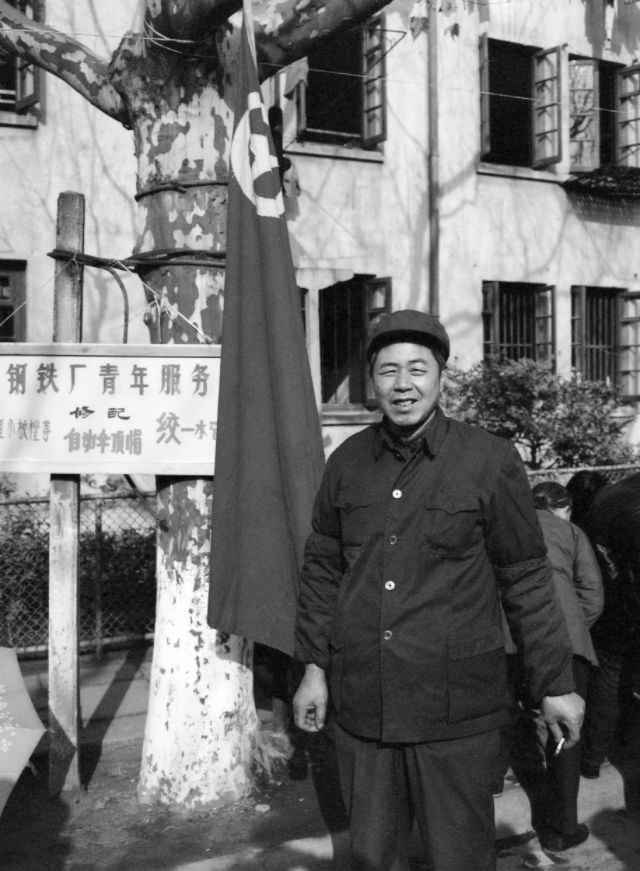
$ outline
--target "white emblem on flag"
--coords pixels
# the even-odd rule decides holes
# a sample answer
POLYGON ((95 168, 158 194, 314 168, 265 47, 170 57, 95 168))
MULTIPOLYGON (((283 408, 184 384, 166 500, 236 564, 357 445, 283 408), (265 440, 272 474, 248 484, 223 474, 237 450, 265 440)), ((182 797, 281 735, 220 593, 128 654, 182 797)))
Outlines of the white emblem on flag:
POLYGON ((268 135, 268 124, 263 103, 258 92, 249 92, 247 102, 249 107, 236 126, 231 145, 230 161, 233 173, 244 194, 254 205, 259 216, 277 218, 284 214, 284 204, 280 183, 277 157, 271 150, 268 135), (259 112, 259 118, 256 124, 256 116, 252 114, 259 112))

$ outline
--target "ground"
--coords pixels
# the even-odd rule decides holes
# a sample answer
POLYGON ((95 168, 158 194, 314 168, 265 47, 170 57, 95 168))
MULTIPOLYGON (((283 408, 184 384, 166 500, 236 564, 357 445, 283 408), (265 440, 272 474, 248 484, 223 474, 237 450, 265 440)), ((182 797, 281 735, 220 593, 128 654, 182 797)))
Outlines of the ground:
POLYGON ((315 759, 310 768, 303 763, 290 771, 284 768, 271 784, 258 786, 251 797, 230 807, 187 813, 140 805, 135 795, 141 750, 140 741, 85 748, 82 759, 85 777, 90 776, 87 788, 78 792, 64 793, 53 799, 47 795, 47 757, 35 757, 35 770, 26 769, 12 793, 0 820, 0 867, 5 871, 160 871, 212 857, 240 853, 252 847, 264 847, 318 834, 318 795, 314 783, 320 777, 327 809, 325 818, 330 828, 341 829, 340 804, 334 779, 328 768, 323 739, 319 736, 312 744, 310 755, 315 759))

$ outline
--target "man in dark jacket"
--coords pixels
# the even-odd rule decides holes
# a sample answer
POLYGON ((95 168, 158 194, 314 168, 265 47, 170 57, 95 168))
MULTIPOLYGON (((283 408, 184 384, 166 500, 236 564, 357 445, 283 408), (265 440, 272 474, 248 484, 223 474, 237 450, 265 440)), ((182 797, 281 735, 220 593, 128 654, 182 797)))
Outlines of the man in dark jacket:
POLYGON ((435 316, 407 309, 382 317, 370 337, 367 352, 382 421, 349 438, 330 457, 316 501, 302 575, 296 636, 296 655, 307 667, 293 702, 296 724, 313 732, 324 726, 330 696, 340 779, 350 822, 353 871, 399 871, 407 868, 408 835, 416 820, 428 865, 437 871, 490 871, 495 868, 492 786, 499 763, 499 734, 508 706, 506 663, 499 602, 500 596, 516 644, 521 651, 529 683, 557 740, 565 736, 568 746, 578 738, 583 711, 582 701, 573 691, 572 654, 565 623, 552 591, 549 567, 528 483, 519 455, 510 443, 445 417, 438 405, 442 369, 449 354, 449 337, 435 316))
POLYGON ((584 777, 597 778, 605 758, 614 753, 616 732, 624 735, 623 715, 632 693, 637 692, 640 679, 640 474, 636 473, 599 490, 584 520, 584 527, 594 546, 600 563, 604 582, 604 609, 592 632, 600 667, 591 677, 588 690, 582 761, 582 773, 584 777))

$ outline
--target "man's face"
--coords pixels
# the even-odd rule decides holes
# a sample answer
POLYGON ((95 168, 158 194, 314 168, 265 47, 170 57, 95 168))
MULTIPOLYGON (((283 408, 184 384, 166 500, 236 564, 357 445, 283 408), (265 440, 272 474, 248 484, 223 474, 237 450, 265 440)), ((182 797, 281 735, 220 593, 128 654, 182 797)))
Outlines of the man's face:
POLYGON ((425 421, 439 400, 441 375, 438 364, 431 350, 422 345, 405 342, 398 342, 383 347, 378 353, 373 366, 372 377, 376 396, 383 412, 394 424, 404 427, 417 427, 425 421))

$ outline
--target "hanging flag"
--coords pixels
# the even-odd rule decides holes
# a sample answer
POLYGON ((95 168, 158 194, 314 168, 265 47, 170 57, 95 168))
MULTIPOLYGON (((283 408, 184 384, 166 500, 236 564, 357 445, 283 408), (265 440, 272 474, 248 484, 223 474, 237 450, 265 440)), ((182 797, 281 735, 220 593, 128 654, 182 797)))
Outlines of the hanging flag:
POLYGON ((237 79, 234 130, 231 147, 227 233, 227 258, 213 502, 211 565, 208 622, 214 629, 252 639, 291 655, 292 651, 299 574, 314 499, 323 469, 322 439, 304 340, 301 304, 292 262, 277 160, 259 88, 252 28, 245 2, 237 79))

